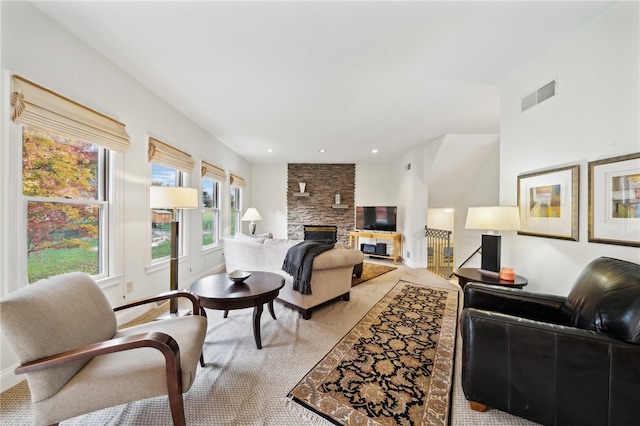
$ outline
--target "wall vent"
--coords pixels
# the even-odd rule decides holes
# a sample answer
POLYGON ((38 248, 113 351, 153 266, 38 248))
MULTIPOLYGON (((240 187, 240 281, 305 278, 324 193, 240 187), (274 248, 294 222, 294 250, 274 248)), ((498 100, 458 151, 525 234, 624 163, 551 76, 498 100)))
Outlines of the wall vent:
POLYGON ((523 112, 536 105, 556 95, 557 91, 556 92, 557 81, 553 80, 540 88, 522 98, 521 103, 521 111, 523 112))

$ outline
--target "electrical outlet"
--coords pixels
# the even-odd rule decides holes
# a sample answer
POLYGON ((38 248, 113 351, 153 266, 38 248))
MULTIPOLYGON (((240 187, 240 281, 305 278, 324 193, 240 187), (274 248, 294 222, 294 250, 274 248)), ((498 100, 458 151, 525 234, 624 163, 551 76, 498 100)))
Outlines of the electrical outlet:
POLYGON ((131 281, 126 283, 126 289, 127 293, 132 292, 133 290, 133 282, 131 281))

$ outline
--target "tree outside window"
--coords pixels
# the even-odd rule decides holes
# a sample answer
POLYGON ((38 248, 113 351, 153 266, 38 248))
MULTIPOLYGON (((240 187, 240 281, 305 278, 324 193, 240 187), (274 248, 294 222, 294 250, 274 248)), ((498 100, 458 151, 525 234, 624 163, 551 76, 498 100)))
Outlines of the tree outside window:
POLYGON ((106 161, 108 151, 93 144, 64 137, 53 132, 23 125, 22 171, 23 197, 26 203, 27 219, 27 257, 28 279, 30 283, 58 274, 74 271, 82 271, 94 276, 106 273, 106 243, 101 236, 106 235, 106 221, 108 205, 106 191, 107 172, 106 161))

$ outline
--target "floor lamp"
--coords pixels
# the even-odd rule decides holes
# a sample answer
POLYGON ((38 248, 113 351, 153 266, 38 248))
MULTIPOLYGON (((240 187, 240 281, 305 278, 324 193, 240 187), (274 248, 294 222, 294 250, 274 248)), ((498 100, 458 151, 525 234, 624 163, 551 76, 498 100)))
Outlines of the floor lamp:
MULTIPOLYGON (((492 206, 490 207, 469 207, 465 227, 467 229, 476 229, 489 231, 493 231, 493 234, 482 234, 482 245, 472 255, 478 252, 481 252, 481 265, 480 272, 495 275, 499 274, 501 266, 501 237, 497 231, 507 231, 520 230, 520 220, 518 207, 512 206, 492 206)), ((470 256, 464 263, 472 257, 470 256)))
MULTIPOLYGON (((198 207, 198 197, 197 190, 193 188, 181 187, 155 186, 150 186, 150 207, 153 209, 159 208, 172 210, 171 234, 170 235, 171 246, 170 267, 170 290, 178 290, 178 284, 179 232, 179 224, 177 214, 177 209, 194 209, 198 207)), ((177 299, 170 299, 169 316, 180 316, 177 299)))

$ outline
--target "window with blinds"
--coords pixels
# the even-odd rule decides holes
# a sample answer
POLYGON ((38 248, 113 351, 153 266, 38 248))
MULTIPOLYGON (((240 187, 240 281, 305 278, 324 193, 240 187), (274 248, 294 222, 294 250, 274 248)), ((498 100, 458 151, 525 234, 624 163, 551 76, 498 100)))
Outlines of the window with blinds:
MULTIPOLYGON (((148 148, 148 160, 151 165, 151 186, 186 186, 186 176, 193 168, 195 163, 192 157, 188 154, 166 143, 150 137, 148 148)), ((174 219, 174 214, 180 230, 184 228, 184 223, 182 210, 151 209, 151 258, 154 263, 170 258, 171 252, 171 223, 174 219)), ((185 232, 178 232, 178 256, 183 254, 185 232)))
POLYGON ((112 249, 109 242, 112 202, 108 189, 113 174, 110 159, 117 152, 125 151, 129 145, 129 138, 122 123, 16 75, 12 79, 11 112, 13 121, 22 125, 22 190, 27 232, 26 238, 27 278, 30 283, 51 276, 73 271, 83 271, 97 278, 109 276, 109 255, 112 249))

